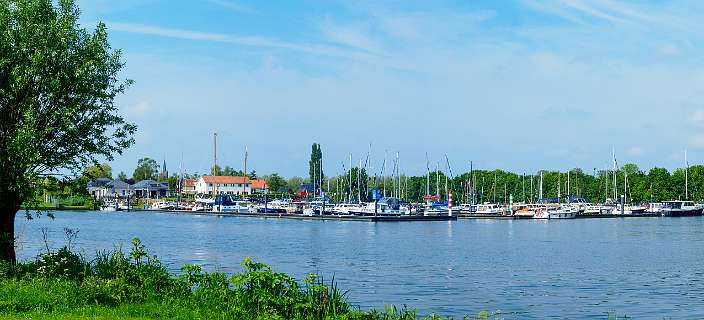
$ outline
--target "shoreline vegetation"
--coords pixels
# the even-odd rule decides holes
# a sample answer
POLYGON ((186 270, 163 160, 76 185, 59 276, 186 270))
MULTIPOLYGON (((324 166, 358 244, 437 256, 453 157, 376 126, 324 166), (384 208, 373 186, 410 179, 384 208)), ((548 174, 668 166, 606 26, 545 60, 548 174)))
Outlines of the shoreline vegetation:
MULTIPOLYGON (((0 319, 371 319, 418 319, 416 312, 408 308, 386 307, 382 310, 362 311, 347 301, 347 292, 337 287, 334 277, 330 280, 311 274, 300 282, 285 274, 274 272, 270 267, 247 258, 242 261, 243 272, 232 275, 216 272, 204 272, 199 265, 183 265, 181 275, 171 275, 165 266, 149 253, 137 238, 133 239, 129 253, 125 253, 120 247, 112 251, 100 251, 90 260, 71 251, 70 243, 75 234, 67 231, 69 245, 57 250, 48 249, 34 260, 15 264, 0 261, 0 319)), ((495 319, 494 315, 484 312, 468 319, 495 319)), ((422 319, 443 319, 434 314, 422 319)))
MULTIPOLYGON (((139 239, 132 239, 130 251, 126 253, 119 246, 113 251, 100 251, 90 260, 72 251, 70 247, 78 232, 66 229, 68 245, 53 251, 46 244, 46 251, 34 260, 15 264, 0 261, 0 319, 307 319, 349 319, 372 320, 449 319, 434 314, 420 316, 410 307, 385 306, 382 310, 363 311, 348 301, 348 292, 338 287, 334 278, 328 280, 312 273, 300 282, 285 274, 276 272, 266 265, 246 257, 242 262, 243 272, 233 275, 217 272, 204 272, 199 265, 184 265, 179 275, 170 274, 162 263, 148 252, 139 239)), ((462 319, 509 319, 514 318, 499 312, 480 311, 476 315, 463 317, 462 319)), ((626 319, 609 312, 605 319, 626 319)))

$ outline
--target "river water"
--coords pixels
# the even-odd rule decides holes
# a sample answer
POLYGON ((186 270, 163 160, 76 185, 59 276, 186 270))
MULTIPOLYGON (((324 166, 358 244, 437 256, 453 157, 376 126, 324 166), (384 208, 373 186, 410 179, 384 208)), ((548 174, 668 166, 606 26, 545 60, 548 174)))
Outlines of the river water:
POLYGON ((584 319, 603 318, 610 311, 641 319, 668 318, 704 319, 704 218, 642 218, 555 220, 463 220, 448 222, 413 222, 391 223, 351 222, 224 217, 145 212, 122 213, 76 212, 57 212, 54 220, 44 217, 28 221, 18 213, 17 225, 19 259, 31 259, 44 248, 41 229, 49 230, 49 246, 56 248, 66 244, 63 228, 68 227, 80 231, 73 247, 90 256, 97 250, 110 249, 121 243, 128 252, 130 239, 138 236, 148 249, 175 272, 185 263, 197 263, 212 271, 237 272, 241 270, 239 262, 248 255, 300 280, 312 271, 328 278, 334 275, 341 288, 349 289, 349 300, 363 309, 380 308, 387 304, 414 306, 420 314, 436 313, 457 318, 485 310, 506 312, 505 319, 584 319))

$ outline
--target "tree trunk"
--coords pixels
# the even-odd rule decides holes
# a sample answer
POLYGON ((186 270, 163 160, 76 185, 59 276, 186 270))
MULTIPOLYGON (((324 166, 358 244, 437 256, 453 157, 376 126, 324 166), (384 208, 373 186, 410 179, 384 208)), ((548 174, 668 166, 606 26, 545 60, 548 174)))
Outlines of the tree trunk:
POLYGON ((20 202, 13 199, 5 199, 0 196, 0 261, 6 261, 13 264, 16 263, 15 246, 15 220, 16 214, 20 208, 20 202))

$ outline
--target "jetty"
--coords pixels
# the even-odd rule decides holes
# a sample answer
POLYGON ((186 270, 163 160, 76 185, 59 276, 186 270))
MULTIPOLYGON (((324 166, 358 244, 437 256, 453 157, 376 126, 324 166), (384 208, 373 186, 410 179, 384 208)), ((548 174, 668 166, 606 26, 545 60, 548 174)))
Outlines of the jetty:
POLYGON ((132 210, 142 212, 156 212, 183 215, 217 216, 220 217, 241 217, 252 218, 275 219, 310 220, 350 221, 369 222, 405 222, 428 221, 455 221, 459 218, 457 216, 441 215, 431 215, 427 216, 419 215, 384 215, 370 216, 348 215, 336 215, 332 214, 318 215, 288 214, 290 213, 245 213, 223 212, 201 211, 177 210, 132 210))

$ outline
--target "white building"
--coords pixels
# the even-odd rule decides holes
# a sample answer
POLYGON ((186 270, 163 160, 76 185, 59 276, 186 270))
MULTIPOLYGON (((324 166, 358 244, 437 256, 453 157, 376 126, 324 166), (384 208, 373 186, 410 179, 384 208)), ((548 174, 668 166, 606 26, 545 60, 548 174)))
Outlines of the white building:
POLYGON ((248 195, 251 194, 251 183, 249 178, 241 176, 202 176, 197 181, 195 185, 195 192, 198 194, 212 194, 214 190, 219 194, 243 195, 244 194, 248 195))

